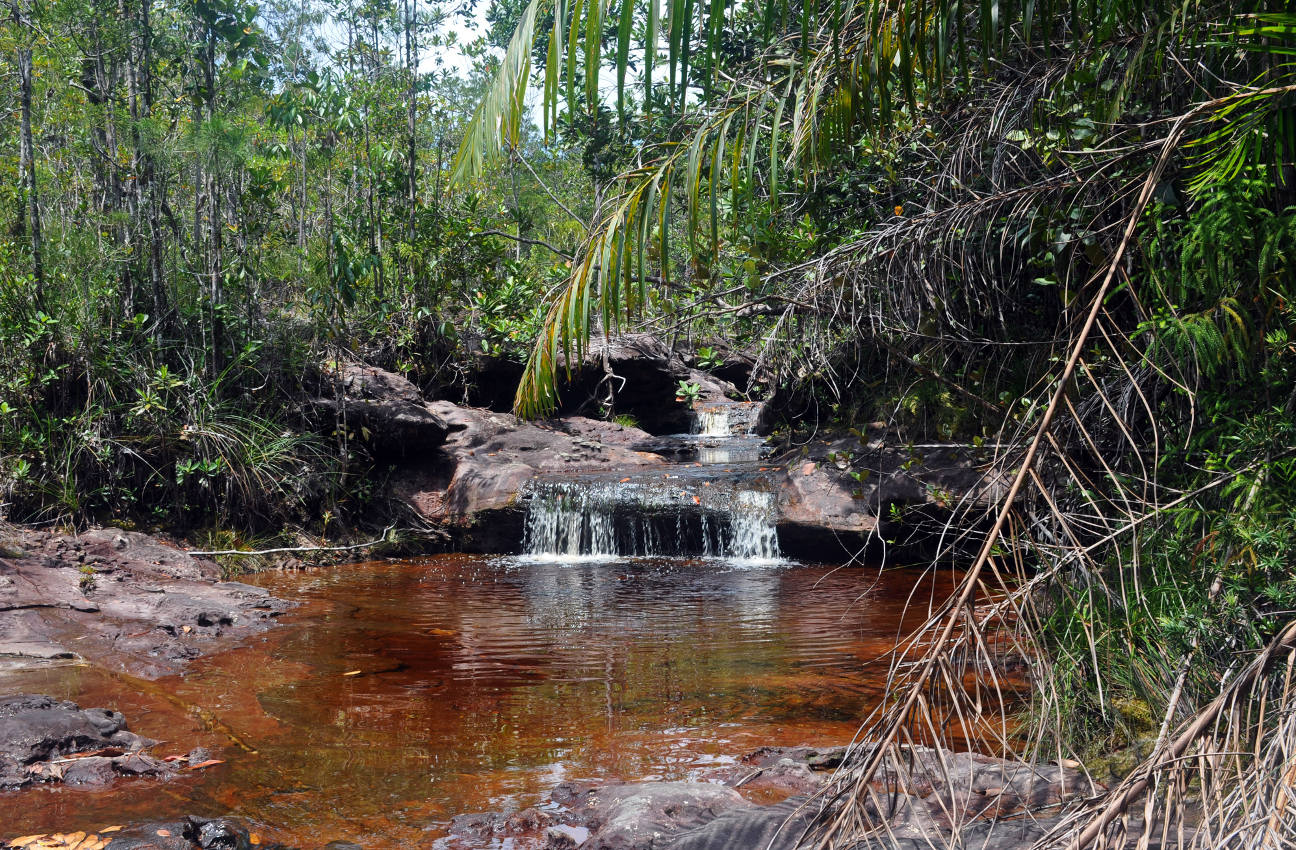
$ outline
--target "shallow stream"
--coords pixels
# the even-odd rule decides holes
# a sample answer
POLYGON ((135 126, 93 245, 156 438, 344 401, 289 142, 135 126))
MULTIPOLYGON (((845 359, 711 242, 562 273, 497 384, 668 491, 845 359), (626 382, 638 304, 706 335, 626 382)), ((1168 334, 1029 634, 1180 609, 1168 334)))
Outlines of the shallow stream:
POLYGON ((845 743, 882 695, 886 664, 870 663, 894 647, 904 605, 916 585, 922 589, 917 608, 949 591, 949 578, 912 572, 781 564, 743 565, 716 559, 616 559, 575 561, 451 555, 260 575, 252 580, 302 604, 282 625, 234 651, 198 660, 187 675, 148 683, 77 665, 3 675, 0 691, 44 693, 123 711, 135 731, 165 741, 153 751, 161 757, 204 745, 225 763, 170 781, 124 781, 107 790, 49 787, 0 796, 0 819, 9 834, 66 831, 193 813, 241 815, 268 826, 265 836, 310 847, 341 838, 372 848, 434 845, 455 813, 534 806, 554 784, 570 778, 678 779, 761 746, 845 743))

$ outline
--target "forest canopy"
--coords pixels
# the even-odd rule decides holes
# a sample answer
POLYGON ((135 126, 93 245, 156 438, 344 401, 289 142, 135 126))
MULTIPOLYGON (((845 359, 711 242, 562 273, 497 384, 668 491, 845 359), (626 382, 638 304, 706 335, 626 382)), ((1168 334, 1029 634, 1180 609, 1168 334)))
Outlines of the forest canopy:
MULTIPOLYGON (((4 124, 0 131, 0 514, 23 522, 108 519, 249 528, 362 523, 383 498, 368 457, 348 429, 310 421, 300 402, 326 384, 329 365, 354 356, 409 376, 432 397, 471 398, 483 361, 510 363, 521 380, 514 407, 528 417, 564 410, 563 370, 600 334, 648 329, 702 363, 722 344, 756 362, 750 393, 768 397, 784 418, 783 439, 883 420, 910 441, 947 440, 981 447, 1014 487, 993 516, 954 518, 977 542, 962 594, 906 648, 897 699, 871 727, 884 742, 980 702, 946 658, 974 667, 996 628, 1010 632, 1035 676, 1033 703, 1008 745, 1060 757, 1101 752, 1151 734, 1158 745, 1140 775, 1172 804, 1195 754, 1239 748, 1257 757, 1202 767, 1196 791, 1234 847, 1261 843, 1273 823, 1248 819, 1248 807, 1281 794, 1286 720, 1247 705, 1292 702, 1275 661, 1292 661, 1296 517, 1296 327, 1291 253, 1296 245, 1296 13, 1282 4, 1153 0, 610 0, 500 0, 477 9, 490 26, 476 42, 453 35, 474 10, 412 0, 49 0, 10 0, 0 30, 4 124), (1004 592, 994 623, 974 613, 978 586, 1004 592)), ((1087 841, 1113 821, 1117 792, 1075 826, 1087 841)), ((843 836, 859 825, 845 816, 825 827, 843 836)), ((867 783, 875 761, 842 781, 867 783)))

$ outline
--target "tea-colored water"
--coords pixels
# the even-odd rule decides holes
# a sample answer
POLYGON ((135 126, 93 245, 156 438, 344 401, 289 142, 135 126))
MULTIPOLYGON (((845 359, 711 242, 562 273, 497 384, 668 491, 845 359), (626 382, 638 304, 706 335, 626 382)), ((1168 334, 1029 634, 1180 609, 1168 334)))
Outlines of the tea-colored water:
POLYGON ((904 606, 915 586, 922 587, 918 608, 949 590, 949 577, 812 566, 736 568, 722 562, 651 560, 564 564, 452 555, 435 558, 263 575, 254 580, 280 595, 304 601, 282 626, 233 651, 200 660, 187 675, 147 683, 80 666, 0 674, 0 692, 42 692, 124 711, 136 732, 164 740, 159 756, 205 745, 226 763, 167 782, 127 781, 101 791, 53 787, 0 796, 0 838, 31 832, 95 829, 114 823, 187 814, 237 814, 265 824, 267 837, 313 846, 343 838, 374 848, 432 844, 455 813, 532 806, 556 783, 570 778, 678 779, 759 746, 844 743, 882 696, 886 664, 868 664, 894 646, 904 606))

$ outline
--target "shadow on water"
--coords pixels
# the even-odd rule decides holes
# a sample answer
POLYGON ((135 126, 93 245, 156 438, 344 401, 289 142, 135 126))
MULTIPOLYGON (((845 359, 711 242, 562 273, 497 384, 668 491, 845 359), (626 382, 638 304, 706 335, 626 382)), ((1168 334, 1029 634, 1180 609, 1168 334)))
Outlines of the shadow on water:
MULTIPOLYGON (((889 651, 902 627, 902 608, 921 577, 915 572, 786 565, 751 567, 704 559, 609 559, 572 562, 452 556, 263 575, 254 580, 278 594, 304 600, 287 624, 234 651, 198 661, 187 675, 161 680, 152 693, 102 671, 74 666, 0 675, 0 690, 42 692, 123 711, 136 731, 166 741, 154 751, 165 756, 202 744, 227 762, 166 783, 132 782, 97 791, 56 787, 0 796, 0 820, 11 833, 100 828, 111 823, 184 814, 238 814, 268 825, 271 838, 315 846, 336 838, 384 848, 432 840, 455 813, 535 805, 555 783, 571 778, 678 779, 759 746, 842 743, 883 695, 886 664, 867 664, 889 651), (213 718, 257 750, 251 754, 232 746, 213 718)), ((952 576, 923 576, 918 607, 950 590, 952 576)))

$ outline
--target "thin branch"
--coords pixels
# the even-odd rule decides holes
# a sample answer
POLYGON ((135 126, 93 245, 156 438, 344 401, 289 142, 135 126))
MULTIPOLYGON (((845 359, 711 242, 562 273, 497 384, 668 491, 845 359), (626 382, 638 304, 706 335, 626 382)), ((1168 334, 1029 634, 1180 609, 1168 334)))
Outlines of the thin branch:
POLYGON ((259 550, 213 550, 209 551, 187 550, 186 554, 195 557, 231 556, 256 556, 285 553, 300 552, 324 552, 347 551, 372 547, 388 541, 388 534, 394 529, 395 525, 389 525, 383 532, 380 537, 367 542, 343 546, 314 546, 282 547, 259 550))
POLYGON ((518 147, 508 140, 510 150, 525 167, 552 201, 565 211, 568 216, 581 225, 584 230, 588 232, 589 224, 578 216, 562 201, 557 197, 522 154, 518 147))
POLYGON ((533 245, 545 248, 564 259, 571 260, 574 256, 543 240, 524 237, 498 230, 492 229, 480 231, 475 235, 482 236, 497 236, 525 244, 533 245))

